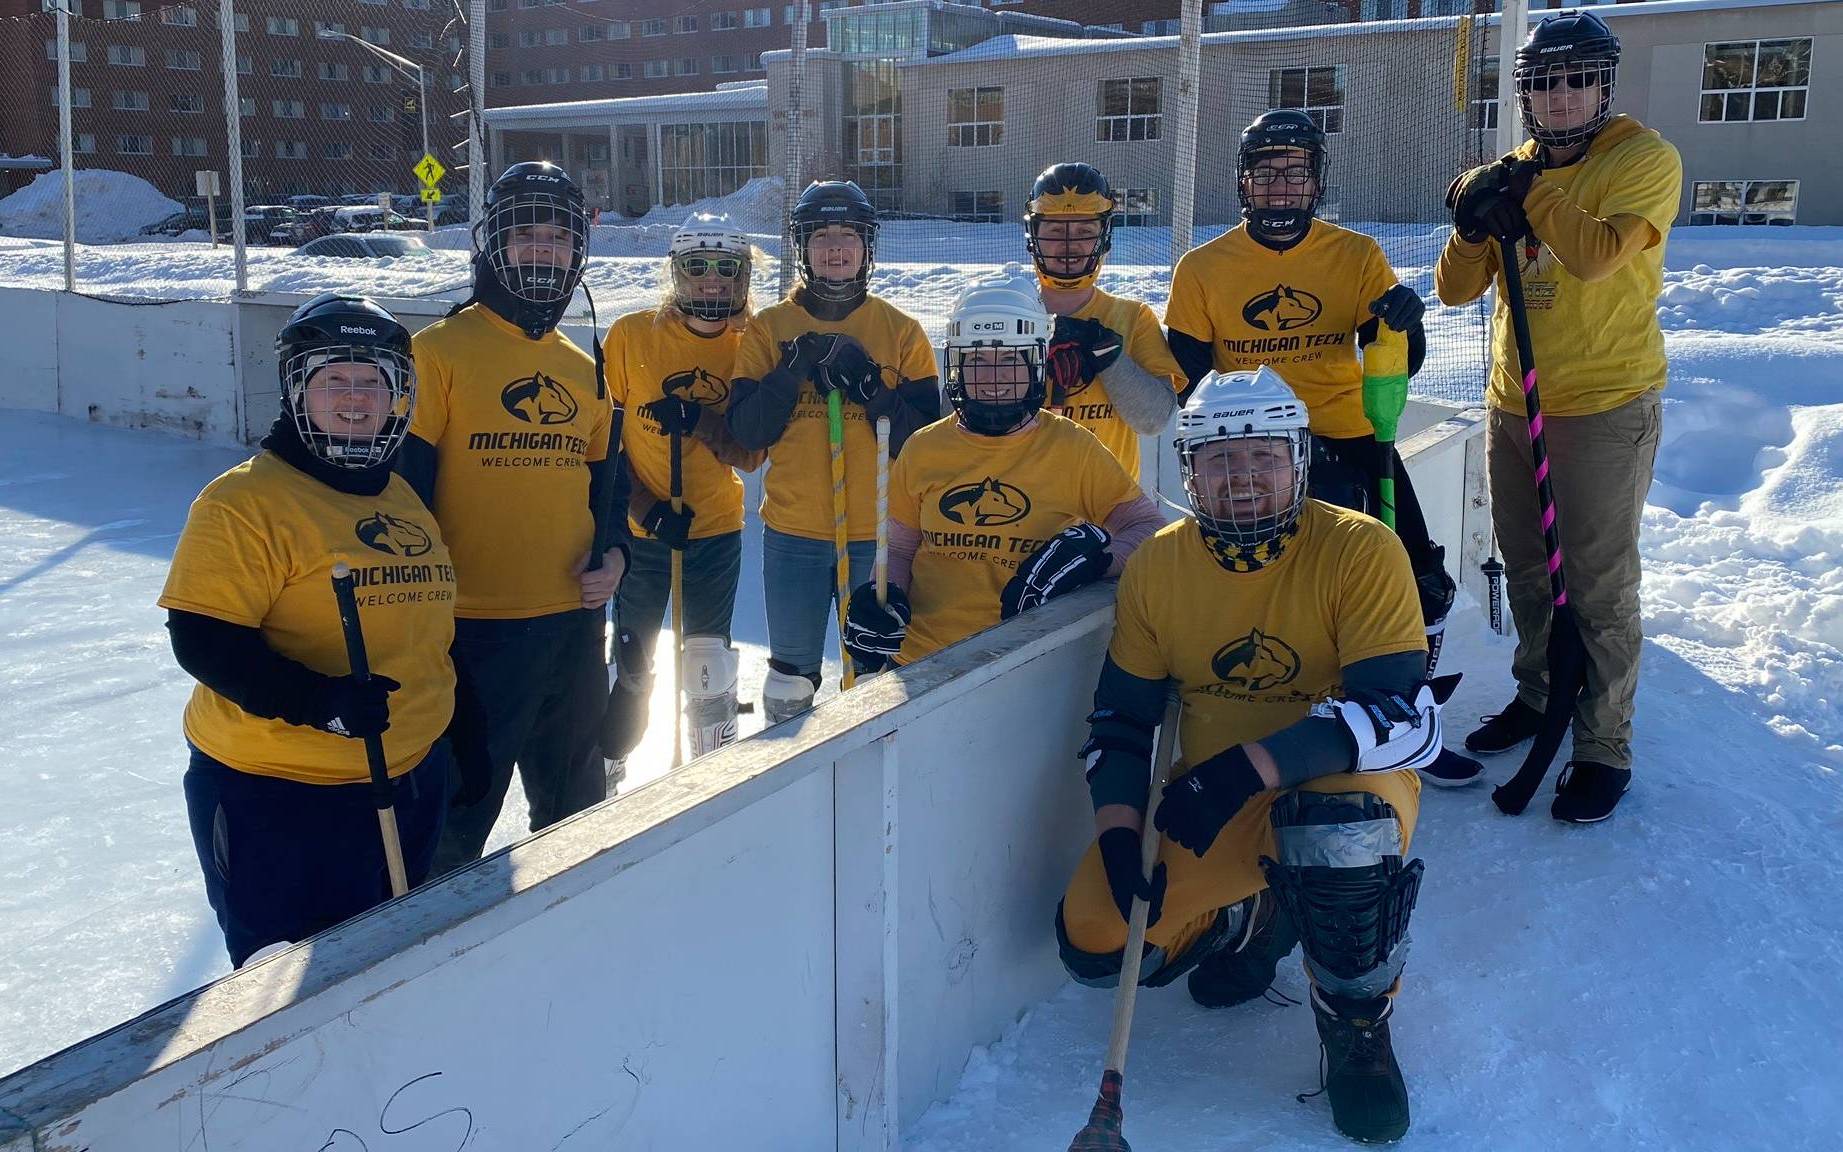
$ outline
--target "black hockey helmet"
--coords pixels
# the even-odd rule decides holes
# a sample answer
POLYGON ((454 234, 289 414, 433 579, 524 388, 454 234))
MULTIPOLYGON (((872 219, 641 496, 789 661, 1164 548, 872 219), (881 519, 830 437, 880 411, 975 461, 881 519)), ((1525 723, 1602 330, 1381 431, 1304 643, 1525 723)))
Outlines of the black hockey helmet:
POLYGON ((1026 245, 1035 265, 1040 284, 1051 290, 1071 291, 1088 287, 1096 281, 1105 257, 1110 250, 1112 220, 1119 203, 1105 175, 1096 167, 1081 161, 1054 164, 1035 177, 1025 215, 1026 245), (1094 250, 1079 269, 1073 272, 1046 269, 1039 247, 1039 231, 1045 217, 1094 219, 1100 222, 1100 230, 1094 250))
POLYGON ((874 263, 878 224, 877 210, 859 186, 853 181, 818 181, 809 185, 798 199, 789 219, 789 231, 798 255, 801 281, 804 288, 818 298, 837 301, 860 300, 866 292, 874 263), (857 232, 864 244, 864 259, 856 275, 847 281, 830 280, 817 275, 811 264, 808 243, 813 235, 832 225, 843 225, 857 232))
POLYGON ((1253 236, 1272 247, 1286 247, 1302 239, 1323 195, 1328 164, 1326 132, 1305 112, 1298 109, 1276 109, 1261 114, 1241 134, 1238 155, 1238 195, 1244 220, 1253 236), (1305 151, 1314 188, 1312 196, 1293 208, 1261 208, 1254 205, 1250 190, 1254 183, 1253 170, 1265 156, 1290 151, 1305 151))
POLYGON ((367 298, 328 292, 299 306, 275 339, 283 409, 303 444, 318 457, 335 466, 356 469, 375 467, 389 462, 407 435, 416 391, 410 332, 386 310, 367 298), (374 366, 376 373, 350 374, 340 393, 359 397, 356 407, 383 415, 375 427, 345 432, 317 425, 308 415, 307 390, 316 373, 344 365, 374 366))
POLYGON ((529 161, 511 165, 488 189, 485 198, 481 249, 488 269, 512 297, 526 304, 543 306, 567 303, 581 279, 586 262, 588 227, 583 193, 562 168, 547 161, 529 161), (543 225, 563 232, 557 243, 568 247, 568 254, 560 259, 553 250, 550 260, 514 259, 508 249, 520 229, 529 229, 543 225))
POLYGON ((1621 52, 1619 40, 1597 14, 1581 11, 1568 11, 1543 18, 1515 52, 1513 76, 1524 126, 1531 137, 1549 148, 1566 148, 1591 140, 1610 118, 1616 85, 1616 71, 1621 52), (1550 92, 1559 86, 1567 93, 1569 119, 1577 119, 1576 112, 1592 108, 1580 123, 1548 127, 1539 122, 1535 108, 1539 99, 1546 113, 1555 106, 1550 92))

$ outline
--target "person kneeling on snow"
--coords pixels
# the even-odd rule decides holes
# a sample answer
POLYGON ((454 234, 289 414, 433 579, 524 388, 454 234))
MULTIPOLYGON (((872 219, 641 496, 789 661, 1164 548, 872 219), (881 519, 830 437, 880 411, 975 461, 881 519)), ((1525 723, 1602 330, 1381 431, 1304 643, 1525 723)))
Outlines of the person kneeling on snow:
POLYGON ((1188 973, 1190 996, 1205 1007, 1229 1007, 1263 995, 1281 959, 1302 942, 1335 1124, 1347 1136, 1366 1141, 1394 1140, 1409 1128, 1408 1096, 1388 1033, 1423 864, 1406 858, 1418 811, 1419 769, 1440 752, 1439 706, 1458 677, 1425 682, 1426 644, 1415 580, 1406 553, 1380 521, 1306 496, 1311 453, 1306 410, 1279 375, 1263 365, 1256 372, 1207 373, 1179 416, 1176 444, 1191 515, 1167 527, 1137 550, 1121 576, 1113 637, 1100 675, 1084 756, 1098 832, 1058 907, 1057 928, 1063 963, 1077 980, 1102 987, 1118 982, 1134 896, 1150 902, 1142 984, 1160 987, 1188 973), (1185 757, 1162 792, 1153 823, 1164 838, 1149 885, 1141 874, 1141 855, 1154 733, 1173 687, 1182 703, 1179 738, 1185 757))

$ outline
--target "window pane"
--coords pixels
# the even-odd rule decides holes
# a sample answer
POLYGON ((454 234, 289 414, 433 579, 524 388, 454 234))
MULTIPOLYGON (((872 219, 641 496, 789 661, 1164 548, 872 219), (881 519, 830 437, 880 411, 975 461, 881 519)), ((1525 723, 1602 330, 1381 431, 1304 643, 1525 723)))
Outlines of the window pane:
POLYGON ((1755 92, 1754 99, 1753 119, 1762 121, 1778 119, 1779 92, 1775 91, 1755 92))
POLYGON ((1702 96, 1699 119, 1704 122, 1721 121, 1724 99, 1719 93, 1712 93, 1702 96))
POLYGON ((1325 106, 1338 105, 1343 102, 1341 87, 1338 81, 1337 68, 1315 68, 1308 71, 1307 102, 1310 106, 1325 106))
POLYGON ((1809 84, 1809 66, 1812 41, 1807 39, 1762 41, 1759 46, 1758 69, 1756 85, 1761 87, 1776 86, 1800 86, 1809 84))
POLYGON ((1336 134, 1341 133, 1343 126, 1343 114, 1344 110, 1340 107, 1325 109, 1324 114, 1323 130, 1328 134, 1336 134))
POLYGON ((948 123, 966 123, 973 119, 974 94, 972 89, 949 89, 948 123))
POLYGON ((1802 119, 1805 115, 1807 91, 1802 89, 1780 93, 1780 114, 1782 119, 1802 119))
POLYGON ((977 93, 977 118, 984 121, 994 121, 1001 120, 1003 116, 1003 88, 980 88, 977 93))
POLYGON ((1725 119, 1732 121, 1742 121, 1747 119, 1750 97, 1750 93, 1731 93, 1726 96, 1726 106, 1725 119))
POLYGON ((1139 114, 1150 114, 1159 112, 1160 82, 1157 78, 1134 79, 1131 84, 1132 90, 1131 99, 1133 112, 1139 114))
POLYGON ((1102 116, 1120 116, 1128 113, 1128 84, 1124 81, 1101 81, 1098 91, 1098 114, 1102 116))
POLYGON ((1752 83, 1754 48, 1753 42, 1711 44, 1705 45, 1705 63, 1703 85, 1704 90, 1724 89, 1748 86, 1752 83))

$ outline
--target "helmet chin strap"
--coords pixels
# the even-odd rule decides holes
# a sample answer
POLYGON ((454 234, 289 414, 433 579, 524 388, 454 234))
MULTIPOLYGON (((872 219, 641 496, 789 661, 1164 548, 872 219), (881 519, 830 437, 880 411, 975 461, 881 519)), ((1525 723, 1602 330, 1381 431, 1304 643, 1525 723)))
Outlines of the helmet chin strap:
POLYGON ((1309 213, 1290 210, 1285 214, 1290 216, 1296 213, 1304 217, 1296 232, 1283 237, 1276 234, 1264 225, 1264 217, 1274 214, 1270 210, 1250 209, 1246 214, 1249 235, 1263 246, 1273 251, 1283 253, 1298 245, 1309 232, 1313 216, 1309 213))

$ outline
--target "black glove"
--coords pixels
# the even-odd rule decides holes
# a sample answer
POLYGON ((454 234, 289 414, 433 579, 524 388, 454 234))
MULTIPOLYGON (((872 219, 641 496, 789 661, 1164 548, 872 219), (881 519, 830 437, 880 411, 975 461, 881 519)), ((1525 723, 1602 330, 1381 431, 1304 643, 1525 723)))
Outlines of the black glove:
POLYGON ((1239 744, 1194 766, 1188 774, 1165 785, 1155 819, 1157 829, 1200 857, 1206 853, 1226 824, 1239 812, 1249 799, 1265 790, 1265 785, 1239 744))
POLYGON ((1098 844, 1110 891, 1123 921, 1129 921, 1133 899, 1137 896, 1145 899, 1150 904, 1145 927, 1150 928, 1160 920, 1167 881, 1167 868, 1163 862, 1156 864, 1149 884, 1142 873, 1142 843, 1140 833, 1124 827, 1114 827, 1100 834, 1098 844))
POLYGON ((1123 342, 1117 334, 1097 320, 1058 316, 1046 354, 1045 378, 1050 388, 1050 402, 1054 407, 1066 404, 1068 398, 1096 379, 1117 361, 1123 350, 1123 342))
POLYGON ((683 551, 687 546, 688 536, 695 513, 691 505, 681 502, 681 511, 674 512, 668 500, 657 500, 642 519, 642 527, 655 539, 678 551, 683 551))
POLYGON ((1471 170, 1457 177, 1449 187, 1446 202, 1452 214, 1455 228, 1462 239, 1477 244, 1488 238, 1519 240, 1530 233, 1522 205, 1531 183, 1541 170, 1540 161, 1507 158, 1471 170))
POLYGON ((390 727, 388 695, 401 687, 394 679, 374 673, 363 682, 352 676, 324 678, 319 698, 311 702, 307 710, 311 727, 356 740, 380 735, 390 727))
POLYGON ((816 348, 820 348, 813 375, 815 386, 823 397, 840 390, 849 399, 861 405, 867 405, 883 390, 881 369, 858 341, 846 334, 814 334, 816 348))
POLYGON ((1111 538, 1104 528, 1081 521, 1043 543, 1021 566, 1001 592, 1001 619, 1008 619, 1059 596, 1103 578, 1112 560, 1107 548, 1111 538))
POLYGON ((1381 323, 1396 332, 1405 333, 1422 322, 1425 310, 1424 302, 1413 290, 1402 284, 1398 284, 1391 287, 1369 305, 1371 315, 1378 317, 1381 323))
POLYGON ((805 380, 811 377, 818 357, 823 350, 818 344, 826 339, 823 334, 805 333, 792 340, 780 342, 780 357, 775 370, 789 373, 797 380, 805 380))
POLYGON ((640 407, 641 413, 659 425, 665 435, 689 435, 695 429, 705 408, 700 404, 680 396, 668 396, 640 407))
POLYGON ((860 665, 881 668, 900 651, 912 613, 908 598, 902 588, 892 585, 886 586, 886 603, 878 605, 874 582, 865 582, 854 589, 849 598, 844 638, 844 647, 860 665))

